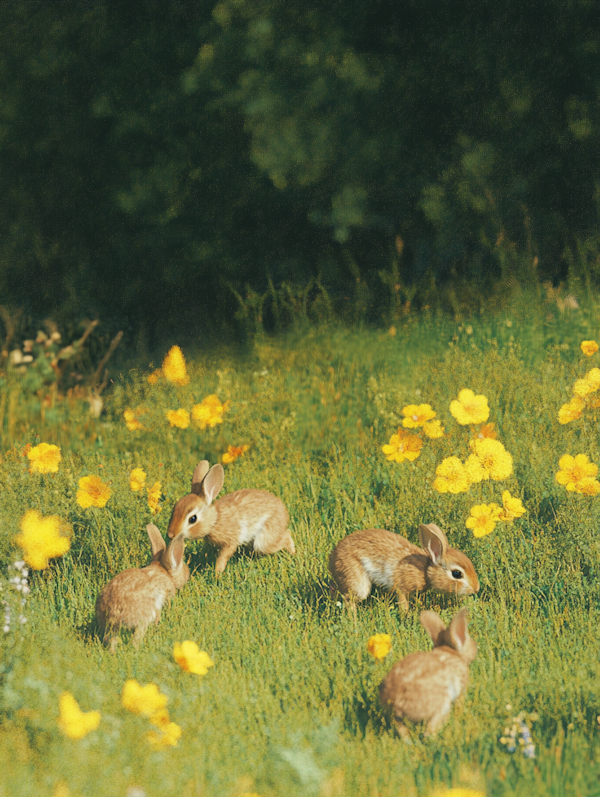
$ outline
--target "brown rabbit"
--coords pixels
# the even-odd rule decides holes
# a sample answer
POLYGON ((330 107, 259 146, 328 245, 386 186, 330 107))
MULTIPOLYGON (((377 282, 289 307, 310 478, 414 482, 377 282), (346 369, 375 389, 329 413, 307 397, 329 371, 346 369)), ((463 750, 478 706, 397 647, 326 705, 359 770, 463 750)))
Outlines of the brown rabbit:
POLYGON ((96 603, 96 620, 104 633, 103 642, 114 652, 119 640, 118 631, 124 627, 135 631, 132 641, 137 648, 150 624, 159 622, 162 608, 171 598, 189 579, 189 568, 183 561, 184 539, 175 540, 167 547, 159 529, 153 524, 148 524, 147 530, 152 550, 152 563, 144 568, 132 568, 119 573, 101 590, 96 603))
POLYGON ((476 658, 477 646, 468 633, 467 609, 463 608, 457 613, 447 629, 436 612, 423 611, 420 616, 421 623, 433 641, 434 649, 428 652, 421 651, 410 654, 395 664, 379 686, 381 704, 392 713, 399 734, 406 739, 410 736, 402 720, 407 719, 413 722, 427 721, 426 735, 434 735, 446 721, 454 701, 466 691, 470 663, 476 658))
POLYGON ((295 547, 288 527, 289 519, 287 509, 281 500, 269 492, 253 489, 236 490, 212 504, 224 484, 224 468, 218 464, 209 469, 209 461, 200 461, 193 474, 191 493, 179 500, 173 510, 168 529, 168 538, 177 539, 179 535, 192 540, 204 538, 219 549, 215 570, 217 575, 223 572, 230 558, 241 545, 252 543, 255 551, 264 554, 270 554, 285 549, 294 555, 295 547))
POLYGON ((408 609, 407 596, 414 592, 429 590, 460 595, 469 595, 479 591, 479 581, 472 563, 465 554, 450 547, 444 533, 434 524, 421 524, 419 530, 420 548, 399 535, 383 529, 368 529, 355 532, 342 539, 330 554, 329 569, 338 588, 347 603, 354 611, 356 602, 364 600, 369 596, 373 584, 393 590, 397 593, 399 605, 404 610, 408 609))

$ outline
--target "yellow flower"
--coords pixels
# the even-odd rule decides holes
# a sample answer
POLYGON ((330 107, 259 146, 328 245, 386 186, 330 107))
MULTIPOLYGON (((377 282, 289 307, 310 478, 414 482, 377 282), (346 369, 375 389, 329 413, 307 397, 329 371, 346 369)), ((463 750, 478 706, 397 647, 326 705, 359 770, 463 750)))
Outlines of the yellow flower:
POLYGON ((15 537, 15 543, 24 550, 24 560, 32 569, 40 570, 48 567, 49 559, 63 555, 70 549, 70 539, 65 535, 71 532, 70 525, 63 523, 59 517, 53 515, 45 517, 38 511, 33 509, 27 511, 21 520, 19 526, 22 532, 15 537))
POLYGON ((494 428, 496 424, 492 423, 488 423, 481 426, 479 430, 476 434, 476 437, 480 439, 486 438, 493 439, 497 439, 497 433, 494 428))
POLYGON ((475 395, 473 391, 469 389, 464 389, 459 392, 458 400, 453 400, 450 404, 450 412, 460 425, 468 425, 484 423, 489 418, 489 409, 486 396, 482 395, 475 395))
POLYGON ((148 505, 152 512, 152 514, 156 514, 163 510, 159 503, 161 492, 161 483, 157 481, 148 491, 148 505))
POLYGON ((140 414, 140 407, 135 411, 129 408, 124 410, 123 415, 128 430, 133 431, 144 429, 143 425, 136 416, 136 414, 140 414))
POLYGON ((173 722, 169 722, 160 732, 150 730, 147 734, 147 738, 150 744, 156 749, 161 749, 177 745, 178 741, 182 734, 180 726, 173 722))
POLYGON ((594 389, 594 392, 600 389, 600 368, 596 367, 591 369, 586 375, 586 380, 591 384, 594 389))
POLYGON ((190 423, 190 415, 188 411, 184 409, 179 409, 175 411, 171 410, 166 413, 166 416, 170 424, 170 426, 185 429, 189 427, 190 423))
POLYGON ((464 465, 468 480, 472 484, 479 483, 485 479, 489 478, 483 464, 482 460, 474 454, 471 454, 467 459, 464 465))
POLYGON ((138 467, 132 470, 129 477, 130 481, 130 487, 132 491, 139 491, 143 489, 146 481, 147 475, 143 469, 138 467))
POLYGON ((193 422, 201 429, 205 429, 207 426, 211 428, 223 422, 223 413, 227 408, 226 404, 221 403, 215 393, 204 398, 202 402, 194 406, 191 413, 193 422))
POLYGON ((580 417, 585 407, 585 402, 581 397, 575 396, 571 401, 561 406, 559 410, 558 419, 561 424, 566 424, 580 417))
POLYGON ((444 436, 444 429, 439 418, 434 420, 430 421, 423 424, 423 431, 427 437, 433 439, 440 438, 444 436))
POLYGON ((579 345, 583 353, 588 356, 591 356, 598 351, 599 346, 595 341, 591 340, 592 341, 584 341, 579 345))
POLYGON ((595 386, 593 382, 592 382, 586 378, 576 380, 573 386, 573 391, 576 397, 584 398, 590 395, 598 390, 598 386, 595 386))
POLYGON ((377 634, 370 637, 367 643, 367 650, 375 659, 380 660, 386 657, 389 653, 391 649, 391 638, 389 634, 377 634))
POLYGON ((205 651, 200 651, 198 645, 194 642, 187 640, 182 643, 175 643, 173 655, 175 660, 184 671, 199 675, 206 675, 210 667, 214 666, 214 663, 205 651))
POLYGON ((492 533, 497 523, 500 519, 501 508, 495 502, 488 505, 482 504, 471 508, 471 515, 466 522, 466 527, 472 530, 475 537, 482 537, 492 533))
POLYGON ((468 491, 470 484, 469 478, 464 465, 457 456, 451 456, 443 460, 436 469, 436 478, 433 483, 434 488, 442 493, 449 492, 455 494, 468 491))
POLYGON ((399 428, 397 434, 392 435, 388 444, 382 446, 382 450, 385 455, 387 460, 391 462, 401 463, 405 460, 414 461, 419 457, 423 443, 417 435, 411 434, 399 428))
POLYGON ((594 496, 600 494, 600 483, 598 480, 591 477, 584 477, 575 485, 575 492, 589 496, 594 496))
POLYGON ((403 415, 405 416, 402 423, 405 428, 417 428, 422 426, 427 422, 433 419, 437 415, 429 404, 422 404, 420 405, 411 405, 405 406, 402 410, 403 415))
POLYGON ((559 461, 559 466, 560 470, 556 473, 556 479, 558 483, 566 487, 567 491, 576 491, 578 483, 584 479, 590 477, 593 479, 597 476, 599 466, 589 461, 588 455, 580 454, 574 457, 570 455, 564 455, 559 461))
POLYGON ((103 508, 109 499, 111 494, 111 490, 109 486, 101 480, 99 476, 93 475, 91 476, 83 477, 79 479, 79 488, 76 494, 76 499, 79 505, 83 508, 88 508, 92 506, 103 508))
POLYGON ((61 450, 58 446, 45 443, 40 444, 28 450, 27 456, 31 463, 29 471, 32 473, 36 472, 43 473, 56 473, 59 469, 59 464, 62 458, 61 454, 61 450))
POLYGON ((228 446, 227 452, 222 455, 222 462, 225 464, 229 464, 234 462, 238 457, 243 456, 245 452, 249 449, 249 445, 244 445, 238 447, 228 446))
POLYGON ((155 385, 163 375, 161 369, 155 369, 152 373, 147 376, 147 382, 152 385, 155 385))
POLYGON ((481 462, 484 472, 483 479, 503 480, 509 477, 513 470, 512 459, 511 455, 498 440, 487 438, 481 439, 477 438, 471 441, 470 445, 475 455, 481 462))
POLYGON ((525 514, 526 510, 523 506, 521 499, 511 496, 510 491, 503 491, 502 495, 503 505, 498 520, 504 522, 511 522, 525 514))
POLYGON ((123 707, 132 713, 149 717, 153 717, 164 710, 168 701, 168 697, 160 692, 158 686, 153 683, 142 686, 134 679, 130 679, 125 682, 122 692, 121 699, 123 707))
POLYGON ((166 379, 178 386, 186 386, 189 382, 189 377, 187 373, 185 358, 180 347, 175 345, 168 352, 163 362, 162 371, 166 379))
POLYGON ((72 739, 78 740, 84 737, 90 732, 98 727, 101 717, 100 713, 96 711, 82 712, 72 694, 68 692, 63 692, 60 696, 59 700, 60 714, 57 720, 57 724, 60 730, 67 736, 72 739))

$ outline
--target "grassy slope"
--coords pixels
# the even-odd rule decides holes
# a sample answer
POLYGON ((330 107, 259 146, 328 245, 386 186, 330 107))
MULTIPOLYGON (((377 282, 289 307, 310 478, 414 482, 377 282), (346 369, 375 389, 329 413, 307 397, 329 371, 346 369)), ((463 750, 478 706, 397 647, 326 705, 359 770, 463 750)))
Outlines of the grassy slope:
POLYGON ((35 434, 63 446, 63 463, 57 477, 29 475, 17 450, 5 455, 0 466, 0 551, 5 565, 17 558, 11 542, 23 511, 32 507, 67 518, 74 526, 72 552, 33 579, 24 632, 2 637, 2 704, 5 720, 0 736, 0 795, 51 795, 60 780, 76 795, 124 794, 134 784, 150 795, 234 795, 253 790, 263 795, 421 795, 441 784, 469 783, 496 795, 595 795, 599 792, 600 764, 596 742, 600 697, 597 633, 600 557, 597 535, 600 500, 569 494, 553 480, 561 454, 583 452, 600 461, 595 419, 591 415, 563 428, 555 419, 574 379, 596 363, 577 352, 578 341, 595 335, 582 314, 546 325, 475 323, 472 335, 445 324, 424 321, 393 336, 370 333, 312 333, 300 339, 260 344, 246 357, 211 359, 194 366, 191 386, 178 390, 162 383, 152 389, 138 374, 116 387, 106 420, 90 421, 76 405, 63 418, 60 404, 44 417, 11 415, 6 421, 15 440, 25 443, 35 434), (418 522, 437 522, 477 566, 483 588, 470 605, 472 634, 479 646, 467 698, 434 741, 416 735, 412 748, 396 740, 376 701, 377 685, 394 659, 430 645, 418 622, 418 607, 434 608, 449 618, 459 604, 442 596, 424 596, 402 617, 390 596, 380 591, 359 609, 356 625, 328 596, 326 561, 331 547, 346 533, 372 525, 390 528, 415 540, 418 522), (143 497, 130 493, 127 475, 138 464, 163 484, 165 507, 157 522, 164 532, 172 503, 187 490, 194 463, 205 456, 214 461, 228 444, 252 443, 247 457, 226 468, 225 492, 247 485, 272 490, 288 504, 298 553, 256 559, 244 553, 234 557, 218 584, 213 576, 214 553, 196 542, 187 548, 195 574, 136 652, 127 642, 113 658, 100 646, 91 623, 96 592, 113 573, 149 559, 144 527, 152 519, 143 497), (514 457, 515 475, 504 483, 476 485, 468 495, 441 495, 430 488, 436 463, 449 454, 466 455, 468 434, 449 416, 448 403, 465 385, 487 396, 501 439, 514 457), (126 677, 156 683, 169 695, 171 718, 184 729, 178 748, 153 752, 143 738, 148 722, 121 709, 119 695, 126 677), (386 463, 379 449, 395 429, 395 415, 405 403, 431 402, 451 434, 443 441, 428 441, 415 465, 386 463), (463 525, 472 505, 499 499, 503 488, 523 497, 528 515, 511 525, 499 525, 492 536, 476 541, 463 525), (167 430, 163 413, 214 392, 232 402, 224 424, 215 431, 167 430), (66 739, 57 732, 58 695, 70 689, 85 710, 100 709, 101 727, 80 742, 66 739), (540 714, 533 727, 537 761, 509 755, 498 742, 508 716, 523 710, 540 714), (171 658, 173 641, 193 638, 214 658, 215 666, 203 680, 181 672, 171 658), (104 510, 80 510, 74 497, 79 476, 96 472, 112 482, 113 496, 104 510), (153 432, 130 434, 119 419, 123 407, 144 404, 153 432), (393 654, 379 664, 366 653, 366 639, 378 631, 392 634, 393 654))

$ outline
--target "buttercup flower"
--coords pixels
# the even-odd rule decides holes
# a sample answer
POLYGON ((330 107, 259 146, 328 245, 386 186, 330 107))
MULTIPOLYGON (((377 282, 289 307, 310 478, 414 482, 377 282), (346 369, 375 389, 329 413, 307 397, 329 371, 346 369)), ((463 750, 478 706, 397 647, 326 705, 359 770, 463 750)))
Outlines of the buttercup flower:
POLYGON ((367 650, 375 659, 380 660, 386 657, 389 653, 391 649, 391 638, 389 634, 377 634, 370 637, 367 643, 367 650))
POLYGON ((588 356, 591 356, 598 351, 599 346, 595 341, 591 340, 592 341, 584 341, 579 345, 583 353, 588 356))
POLYGON ((497 440, 486 438, 483 439, 475 438, 470 444, 472 450, 475 455, 481 462, 484 472, 483 479, 502 480, 508 478, 511 474, 513 469, 512 464, 512 456, 504 447, 502 443, 497 440))
POLYGON ((57 724, 60 730, 67 736, 72 739, 78 740, 84 737, 90 732, 96 729, 100 722, 101 714, 97 711, 82 712, 77 702, 70 692, 64 692, 60 695, 59 702, 60 714, 57 720, 57 724))
POLYGON ((558 483, 566 487, 567 491, 576 491, 578 485, 583 479, 588 478, 596 479, 598 471, 598 466, 590 461, 587 455, 579 454, 574 457, 570 455, 564 455, 559 461, 559 466, 560 470, 556 473, 556 479, 558 483))
POLYGON ((170 426, 185 429, 190 425, 190 415, 188 411, 184 409, 179 409, 175 411, 171 410, 166 413, 166 416, 170 424, 170 426))
POLYGON ((499 521, 506 522, 511 522, 525 514, 526 510, 523 506, 521 499, 511 496, 510 491, 503 491, 502 495, 503 505, 499 515, 499 521))
POLYGON ((501 508, 495 503, 491 503, 487 505, 483 504, 471 508, 471 515, 466 522, 466 527, 472 530, 475 537, 482 537, 492 533, 495 528, 496 524, 500 519, 501 508))
POLYGON ((111 490, 109 486, 101 480, 99 476, 93 475, 91 476, 83 477, 79 479, 79 488, 76 494, 76 499, 79 505, 83 508, 88 508, 92 506, 103 508, 109 499, 111 494, 111 490))
POLYGON ((484 423, 489 418, 489 408, 486 396, 482 395, 475 395, 473 391, 469 389, 464 389, 459 392, 458 400, 453 400, 450 404, 450 412, 460 425, 470 425, 484 423))
POLYGON ((574 396, 571 401, 561 406, 559 410, 558 419, 560 423, 564 425, 577 419, 580 417, 585 407, 585 401, 580 396, 574 396))
POLYGON ((403 415, 405 416, 402 423, 405 428, 417 428, 422 426, 427 422, 432 420, 437 415, 429 404, 422 404, 420 405, 411 405, 405 406, 402 410, 403 415))
POLYGON ((400 463, 406 460, 413 461, 417 459, 420 454, 423 443, 421 439, 416 435, 406 432, 399 428, 397 434, 392 435, 388 444, 382 446, 382 450, 388 461, 400 463))
POLYGON ((449 492, 455 494, 468 491, 470 483, 466 469, 462 462, 454 455, 443 460, 436 469, 436 478, 433 483, 434 488, 442 493, 449 492))
POLYGON ((205 651, 200 651, 198 645, 192 641, 187 640, 182 643, 175 643, 173 655, 175 660, 184 671, 199 675, 206 675, 210 667, 214 666, 214 663, 205 651))
POLYGON ((201 403, 195 405, 192 409, 192 421, 201 429, 205 429, 207 426, 211 428, 223 422, 223 414, 226 409, 226 404, 222 404, 214 393, 204 398, 201 403))
POLYGON ((226 452, 222 455, 222 462, 225 464, 229 464, 234 462, 238 457, 243 456, 245 452, 249 449, 249 445, 244 445, 239 447, 229 446, 226 452))
POLYGON ((162 372, 166 379, 178 386, 186 386, 189 382, 189 378, 187 371, 185 359, 182 351, 179 346, 175 346, 170 349, 163 362, 162 368, 162 372))
POLYGON ((156 749, 163 749, 172 746, 176 746, 182 734, 180 726, 173 722, 169 722, 160 732, 151 730, 147 734, 147 738, 150 744, 156 749))
POLYGON ((161 493, 161 483, 157 481, 148 491, 148 505, 152 512, 152 514, 156 514, 163 510, 159 504, 161 493))
POLYGON ((30 473, 38 472, 39 473, 56 473, 59 469, 59 464, 62 458, 61 453, 61 449, 55 445, 44 443, 40 444, 28 450, 27 457, 31 463, 29 470, 30 473))
POLYGON ((423 424, 423 430, 425 434, 428 438, 434 439, 439 438, 444 436, 444 429, 439 419, 434 419, 436 420, 429 421, 423 424))
POLYGON ((138 467, 132 470, 129 477, 130 481, 130 487, 132 491, 139 491, 143 489, 145 485, 146 481, 147 475, 143 469, 138 467))
POLYGON ((133 431, 144 429, 144 427, 135 414, 140 412, 139 408, 135 411, 129 408, 124 410, 123 415, 128 430, 133 431))
POLYGON ((123 707, 132 713, 148 717, 152 717, 165 709, 168 702, 168 696, 161 693, 157 685, 153 683, 142 686, 134 679, 130 679, 125 682, 122 692, 121 699, 123 707))
POLYGON ((71 532, 71 526, 62 522, 58 516, 53 515, 45 517, 35 509, 27 511, 21 520, 19 526, 22 532, 16 536, 14 541, 24 552, 24 560, 32 569, 41 570, 48 567, 49 559, 64 555, 70 549, 70 538, 65 535, 71 532))

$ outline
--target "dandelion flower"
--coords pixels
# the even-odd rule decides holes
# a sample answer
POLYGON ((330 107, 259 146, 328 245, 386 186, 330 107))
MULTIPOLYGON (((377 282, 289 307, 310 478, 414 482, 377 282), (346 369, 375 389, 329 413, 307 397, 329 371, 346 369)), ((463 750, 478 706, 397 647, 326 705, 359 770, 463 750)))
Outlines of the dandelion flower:
POLYGON ((156 749, 163 749, 172 746, 176 746, 182 734, 182 731, 180 726, 173 722, 169 722, 160 732, 151 730, 147 734, 147 738, 150 744, 156 749))
POLYGON ((423 424, 423 430, 426 436, 431 439, 435 439, 443 437, 445 433, 442 425, 440 419, 434 419, 436 420, 429 421, 423 424))
POLYGON ((70 692, 64 692, 60 695, 59 702, 60 714, 57 720, 57 724, 60 730, 67 736, 72 739, 78 740, 84 737, 89 733, 97 728, 100 722, 101 714, 97 711, 82 712, 77 702, 70 692))
POLYGON ((574 492, 589 496, 594 496, 600 494, 600 482, 592 477, 584 477, 576 484, 574 492))
POLYGON ((592 341, 584 341, 579 345, 583 353, 588 356, 591 356, 598 351, 599 346, 595 341, 591 340, 592 341))
POLYGON ((560 470, 556 473, 556 481, 560 484, 566 487, 567 491, 576 491, 578 483, 584 479, 590 477, 593 479, 597 476, 598 470, 598 466, 590 461, 587 455, 583 454, 579 454, 574 457, 570 455, 564 455, 559 461, 559 466, 560 470))
POLYGON ((135 714, 151 717, 164 710, 168 702, 168 696, 161 693, 157 685, 153 683, 142 686, 134 679, 130 679, 125 682, 122 692, 121 700, 123 707, 129 711, 135 714))
POLYGON ((59 517, 54 515, 45 517, 35 509, 27 511, 21 520, 19 526, 22 532, 16 536, 14 541, 24 552, 24 559, 28 566, 35 570, 41 570, 48 567, 49 559, 64 555, 70 549, 70 539, 66 534, 70 533, 71 527, 67 524, 63 523, 59 517))
POLYGON ((243 455, 249 448, 248 444, 236 447, 232 446, 228 446, 227 452, 222 455, 222 462, 225 464, 230 464, 234 462, 238 458, 243 455))
POLYGON ((159 503, 161 492, 161 483, 157 481, 148 491, 148 505, 152 512, 152 514, 156 514, 163 510, 159 503))
POLYGON ((419 457, 423 443, 417 435, 411 434, 399 428, 397 434, 392 435, 388 444, 382 446, 382 450, 385 455, 387 460, 391 462, 401 463, 405 460, 414 461, 419 457))
POLYGON ((27 457, 31 463, 29 470, 30 473, 38 472, 39 473, 57 473, 59 469, 59 464, 62 458, 61 453, 61 449, 55 445, 44 443, 40 444, 28 450, 27 457))
POLYGON ((558 419, 561 424, 567 424, 580 417, 585 407, 585 401, 580 396, 576 396, 571 399, 571 401, 561 406, 559 410, 558 419))
POLYGON ((390 634, 377 634, 370 637, 367 643, 367 650, 375 659, 380 660, 386 657, 389 653, 392 647, 390 634))
POLYGON ((123 416, 128 430, 133 431, 144 429, 143 424, 139 420, 136 415, 136 413, 139 414, 139 408, 135 411, 129 408, 128 408, 123 411, 123 416))
POLYGON ((145 486, 147 475, 143 469, 139 467, 133 469, 129 477, 131 490, 135 492, 142 490, 145 486))
POLYGON ((163 374, 167 380, 178 386, 186 386, 189 382, 189 378, 187 371, 185 359, 182 351, 179 346, 174 345, 168 352, 163 362, 162 369, 163 374))
POLYGON ((206 675, 210 667, 214 666, 214 663, 205 651, 201 651, 196 643, 192 641, 187 640, 182 643, 175 643, 173 655, 175 660, 184 671, 199 675, 206 675))
POLYGON ((211 428, 223 422, 223 414, 226 409, 226 405, 221 403, 215 393, 205 397, 201 403, 195 405, 192 409, 192 421, 202 430, 207 427, 211 428))
POLYGON ((468 491, 470 483, 466 469, 462 462, 455 455, 444 459, 436 469, 436 478, 433 483, 434 488, 441 493, 449 492, 455 494, 468 491))
POLYGON ((189 427, 190 423, 190 415, 188 411, 184 409, 179 409, 175 411, 171 410, 166 413, 166 416, 170 424, 170 426, 185 429, 189 427))
POLYGON ((503 491, 502 495, 503 505, 499 517, 499 521, 506 522, 511 522, 515 519, 519 518, 526 513, 526 511, 520 498, 511 496, 510 491, 503 491))
POLYGON ((422 404, 420 405, 411 405, 405 406, 402 410, 403 415, 405 416, 402 422, 405 428, 417 428, 432 420, 437 415, 429 404, 422 404))
POLYGON ((458 400, 453 400, 450 404, 450 412, 460 425, 470 425, 484 423, 489 418, 489 408, 486 396, 482 395, 475 395, 473 391, 469 389, 464 389, 459 392, 458 400))
POLYGON ((482 537, 492 533, 495 528, 496 524, 500 519, 501 508, 495 502, 488 505, 484 504, 472 507, 470 516, 466 522, 466 527, 472 530, 475 537, 482 537))
POLYGON ((99 476, 93 475, 91 476, 83 477, 79 479, 79 488, 76 494, 76 499, 79 505, 83 508, 88 508, 92 506, 103 508, 109 499, 111 494, 111 490, 109 486, 101 480, 99 476))
POLYGON ((513 463, 512 456, 504 447, 500 441, 488 438, 481 439, 477 438, 471 441, 471 448, 476 457, 481 461, 484 471, 483 479, 503 480, 509 477, 513 471, 513 463))

